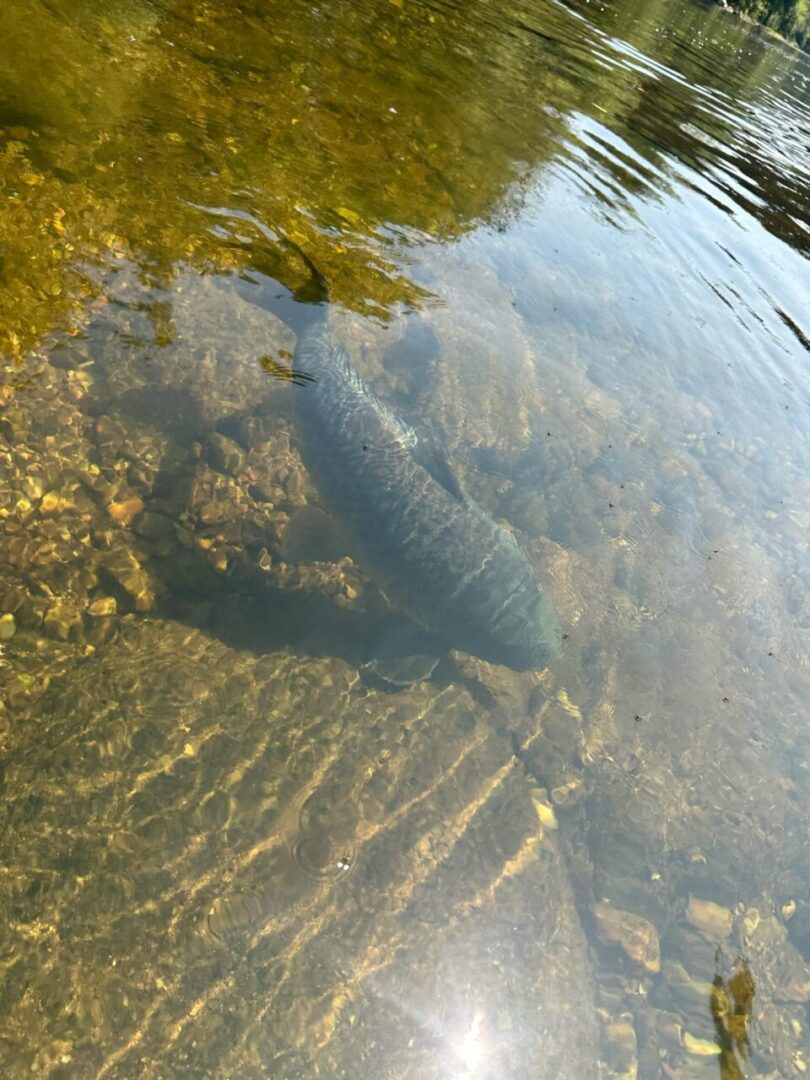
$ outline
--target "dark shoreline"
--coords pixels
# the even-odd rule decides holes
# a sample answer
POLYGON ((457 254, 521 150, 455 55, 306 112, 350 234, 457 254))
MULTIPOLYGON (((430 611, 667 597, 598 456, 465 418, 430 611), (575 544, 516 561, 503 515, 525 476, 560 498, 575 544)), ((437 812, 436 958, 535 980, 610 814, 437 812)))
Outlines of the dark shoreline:
MULTIPOLYGON (((763 18, 757 17, 746 10, 747 3, 743 0, 743 6, 735 6, 725 0, 713 0, 704 6, 718 8, 721 12, 734 16, 750 25, 760 28, 764 32, 781 42, 806 53, 810 54, 810 20, 805 28, 799 31, 788 32, 770 24, 765 20, 774 15, 778 9, 775 5, 762 12, 763 18)), ((783 18, 786 13, 782 12, 783 18)))

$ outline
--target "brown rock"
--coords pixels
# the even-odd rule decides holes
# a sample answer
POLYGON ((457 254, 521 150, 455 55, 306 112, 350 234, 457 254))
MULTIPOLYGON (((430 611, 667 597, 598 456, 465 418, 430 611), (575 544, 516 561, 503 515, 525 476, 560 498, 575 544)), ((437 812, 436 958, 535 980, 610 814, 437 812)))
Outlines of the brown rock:
POLYGON ((156 592, 151 577, 134 556, 130 552, 119 551, 111 555, 103 564, 102 569, 107 578, 124 593, 127 599, 135 611, 144 612, 152 609, 156 602, 156 592))
POLYGON ((609 902, 600 902, 594 905, 593 913, 601 939, 611 944, 618 944, 632 961, 652 973, 657 973, 660 969, 660 953, 658 933, 652 923, 641 916, 613 907, 609 902))
POLYGON ((137 515, 142 512, 144 505, 143 500, 137 496, 131 496, 120 501, 109 503, 106 509, 109 515, 116 523, 128 527, 137 515))
POLYGON ((83 622, 81 612, 68 604, 62 603, 57 603, 48 610, 44 618, 44 626, 51 635, 65 641, 79 639, 83 633, 83 622))
POLYGON ((117 613, 117 602, 114 596, 105 596, 98 598, 91 603, 88 608, 88 612, 91 616, 98 617, 105 617, 117 613))
POLYGON ((713 942, 719 942, 728 938, 731 932, 733 923, 733 915, 731 911, 711 901, 692 896, 690 896, 685 915, 687 921, 709 940, 713 942))

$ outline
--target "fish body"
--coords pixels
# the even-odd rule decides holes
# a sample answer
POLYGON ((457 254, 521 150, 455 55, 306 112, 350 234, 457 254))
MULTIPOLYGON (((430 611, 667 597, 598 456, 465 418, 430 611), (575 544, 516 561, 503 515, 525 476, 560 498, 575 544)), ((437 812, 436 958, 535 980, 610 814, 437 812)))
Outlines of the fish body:
POLYGON ((501 527, 459 489, 448 466, 375 396, 330 334, 325 306, 298 339, 294 365, 313 379, 297 390, 296 424, 302 456, 327 510, 348 530, 359 565, 398 608, 418 626, 444 640, 448 646, 516 670, 544 668, 560 646, 560 630, 552 604, 537 581, 527 557, 511 533, 501 527))

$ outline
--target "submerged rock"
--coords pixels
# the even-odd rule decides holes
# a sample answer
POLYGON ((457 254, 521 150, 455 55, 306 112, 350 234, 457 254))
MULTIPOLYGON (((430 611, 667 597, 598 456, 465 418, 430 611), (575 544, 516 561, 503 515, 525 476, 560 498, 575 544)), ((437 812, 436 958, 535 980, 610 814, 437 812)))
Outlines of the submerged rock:
POLYGON ((635 1029, 631 1014, 624 1014, 610 1020, 606 1026, 605 1033, 609 1054, 609 1065, 616 1080, 636 1080, 638 1073, 638 1044, 635 1029))
POLYGON ((44 629, 53 636, 65 641, 71 639, 75 640, 81 637, 83 633, 83 620, 81 612, 67 602, 59 602, 47 610, 44 617, 44 629))
POLYGON ((117 587, 120 593, 127 601, 130 608, 138 612, 148 612, 156 605, 157 586, 153 578, 132 553, 124 549, 119 549, 112 553, 102 561, 100 569, 110 583, 117 587))
POLYGON ((106 617, 116 614, 117 610, 117 602, 115 597, 109 596, 96 598, 88 607, 88 614, 94 617, 106 617))
POLYGON ((208 436, 206 443, 206 455, 208 460, 214 468, 224 473, 236 476, 244 469, 246 457, 245 452, 235 441, 217 432, 215 432, 208 436))
POLYGON ((690 896, 685 915, 687 921, 711 941, 721 942, 730 936, 734 919, 733 913, 720 905, 694 896, 690 896))
POLYGON ((175 537, 175 527, 171 519, 164 515, 146 509, 134 519, 133 528, 136 534, 148 540, 157 541, 175 537))
POLYGON ((596 903, 592 910, 599 936, 607 943, 619 945, 631 961, 651 973, 657 973, 660 969, 660 949, 657 931, 651 922, 641 916, 616 908, 606 902, 596 903))
POLYGON ((129 526, 132 522, 142 511, 144 507, 143 500, 138 496, 133 495, 122 500, 109 503, 106 508, 108 514, 118 525, 129 526))
POLYGON ((683 1046, 687 1053, 699 1057, 708 1057, 719 1056, 721 1053, 721 1049, 716 1040, 693 1036, 690 1032, 686 1031, 683 1035, 683 1046))

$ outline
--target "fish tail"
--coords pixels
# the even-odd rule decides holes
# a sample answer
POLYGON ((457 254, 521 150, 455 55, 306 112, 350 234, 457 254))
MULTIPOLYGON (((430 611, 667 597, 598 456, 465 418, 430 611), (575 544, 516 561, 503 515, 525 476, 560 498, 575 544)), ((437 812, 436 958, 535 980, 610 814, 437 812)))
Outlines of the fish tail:
POLYGON ((344 349, 332 340, 328 317, 329 305, 329 291, 326 278, 306 252, 295 241, 280 235, 280 240, 295 252, 310 271, 310 281, 302 288, 296 289, 296 299, 308 309, 308 315, 303 326, 296 326, 297 336, 294 361, 295 367, 290 373, 290 378, 297 383, 316 382, 325 371, 348 371, 354 374, 344 349))
POLYGON ((303 288, 299 288, 296 292, 296 298, 305 303, 315 305, 327 305, 329 301, 329 291, 325 277, 312 260, 299 245, 288 237, 280 233, 279 238, 281 242, 295 252, 310 272, 310 280, 303 288))

